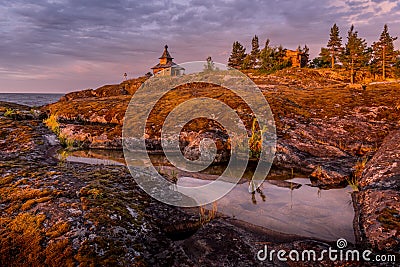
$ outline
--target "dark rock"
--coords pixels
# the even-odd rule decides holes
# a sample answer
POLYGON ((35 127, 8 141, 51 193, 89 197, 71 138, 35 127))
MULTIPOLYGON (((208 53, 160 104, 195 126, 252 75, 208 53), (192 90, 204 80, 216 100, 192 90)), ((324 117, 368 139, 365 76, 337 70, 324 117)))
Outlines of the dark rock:
POLYGON ((310 179, 313 186, 324 187, 324 186, 331 187, 342 186, 347 183, 346 180, 348 177, 336 171, 332 170, 328 170, 323 167, 319 166, 314 169, 314 170, 310 175, 310 179))
POLYGON ((382 145, 375 155, 367 164, 360 181, 359 182, 360 192, 354 194, 354 198, 356 213, 355 224, 358 234, 358 242, 378 250, 400 254, 400 163, 400 131, 394 131, 384 141, 382 145))

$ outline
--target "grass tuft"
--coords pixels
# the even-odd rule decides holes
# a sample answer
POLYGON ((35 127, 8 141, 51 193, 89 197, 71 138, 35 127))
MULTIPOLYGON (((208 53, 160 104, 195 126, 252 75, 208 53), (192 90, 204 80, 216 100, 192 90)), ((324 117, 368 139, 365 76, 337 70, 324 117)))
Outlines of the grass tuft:
POLYGON ((17 112, 13 109, 9 109, 7 108, 4 114, 5 117, 10 117, 16 113, 17 112))
POLYGON ((60 126, 58 122, 58 116, 54 114, 51 114, 48 118, 43 121, 48 128, 58 136, 60 135, 60 126))
POLYGON ((262 147, 263 135, 267 129, 265 125, 264 129, 258 129, 258 122, 256 118, 254 118, 252 124, 251 133, 252 131, 251 137, 249 140, 250 155, 248 155, 252 158, 259 158, 262 150, 262 147))
POLYGON ((199 218, 201 226, 202 225, 206 225, 204 224, 208 223, 216 217, 217 213, 217 203, 215 202, 213 202, 212 208, 211 210, 207 210, 204 206, 200 206, 199 209, 199 214, 200 218, 199 218))

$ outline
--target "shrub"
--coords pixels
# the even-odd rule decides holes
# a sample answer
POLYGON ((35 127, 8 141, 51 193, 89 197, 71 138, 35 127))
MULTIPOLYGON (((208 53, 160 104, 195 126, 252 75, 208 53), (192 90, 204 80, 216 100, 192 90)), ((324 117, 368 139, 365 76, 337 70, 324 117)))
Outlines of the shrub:
POLYGON ((366 164, 369 158, 365 157, 363 159, 358 161, 354 167, 354 176, 357 180, 360 179, 365 168, 366 164))
POLYGON ((43 121, 48 128, 58 136, 60 135, 60 126, 58 122, 58 118, 57 115, 51 114, 48 118, 43 121))
POLYGON ((251 128, 252 134, 250 140, 249 138, 250 157, 255 158, 259 158, 262 150, 262 144, 263 134, 264 134, 266 130, 266 125, 263 129, 259 130, 257 127, 258 123, 256 117, 254 120, 253 118, 252 129, 251 128))
POLYGON ((73 148, 75 143, 75 140, 71 138, 70 139, 67 135, 63 134, 60 133, 58 137, 61 145, 66 148, 69 149, 73 148))

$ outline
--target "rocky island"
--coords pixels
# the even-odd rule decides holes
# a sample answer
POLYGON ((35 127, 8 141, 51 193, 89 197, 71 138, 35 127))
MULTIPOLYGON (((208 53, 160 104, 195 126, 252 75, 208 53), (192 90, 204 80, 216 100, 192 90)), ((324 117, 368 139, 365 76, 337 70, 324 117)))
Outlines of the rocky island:
MULTIPOLYGON (((319 251, 337 245, 330 241, 277 232, 205 210, 184 209, 169 206, 153 199, 140 189, 125 166, 90 165, 59 160, 56 152, 64 146, 71 148, 121 150, 124 115, 131 97, 147 78, 143 77, 112 85, 67 94, 57 102, 33 111, 30 107, 0 102, 0 156, 0 223, 0 261, 1 265, 57 266, 248 266, 300 266, 298 262, 261 262, 255 257, 265 243, 270 249, 315 249, 319 251), (57 130, 53 132, 42 122, 51 116, 57 123, 57 130)), ((265 76, 251 71, 245 72, 261 90, 271 107, 275 120, 277 135, 277 150, 271 172, 286 176, 293 172, 309 177, 311 185, 322 189, 341 188, 350 184, 353 188, 354 225, 355 241, 348 248, 369 249, 375 253, 400 255, 399 152, 400 86, 398 82, 369 84, 366 88, 348 84, 346 80, 329 70, 286 69, 265 76)), ((252 118, 233 96, 216 86, 204 84, 193 84, 178 88, 170 93, 149 119, 149 129, 146 135, 148 150, 157 153, 160 149, 159 131, 163 117, 180 101, 200 96, 210 97, 224 101, 244 115, 246 125, 251 128, 252 118)), ((215 129, 215 125, 201 121, 185 128, 181 141, 185 155, 190 158, 204 134, 199 128, 215 129)), ((336 262, 322 261, 322 266, 376 266, 365 262, 336 262)), ((225 137, 215 131, 209 136, 218 142, 225 137)), ((223 153, 230 149, 223 141, 217 148, 223 153)), ((222 157, 214 164, 224 164, 226 158, 222 157)), ((301 266, 314 266, 314 262, 303 262, 301 266)))

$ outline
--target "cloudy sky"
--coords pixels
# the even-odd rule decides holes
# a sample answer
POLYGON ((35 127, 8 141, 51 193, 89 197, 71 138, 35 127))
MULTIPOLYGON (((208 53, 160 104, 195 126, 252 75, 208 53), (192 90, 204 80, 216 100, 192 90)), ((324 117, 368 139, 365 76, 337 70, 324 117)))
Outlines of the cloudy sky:
POLYGON ((294 49, 300 44, 310 46, 312 58, 319 53, 320 47, 326 44, 331 26, 335 23, 339 25, 344 41, 349 26, 353 23, 361 36, 367 39, 369 45, 378 38, 385 23, 388 23, 390 32, 393 36, 400 36, 400 0, 356 0, 350 1, 330 0, 188 0, 143 1, 116 0, 0 0, 0 92, 66 92, 120 82, 126 72, 129 78, 140 76, 149 71, 152 66, 156 64, 165 44, 169 45, 171 53, 177 63, 189 61, 205 60, 209 55, 217 62, 226 63, 234 40, 238 40, 249 49, 252 36, 258 34, 261 47, 267 38, 271 39, 272 44, 294 49))

